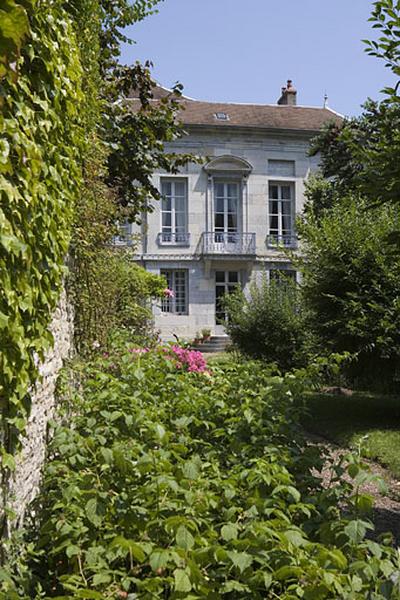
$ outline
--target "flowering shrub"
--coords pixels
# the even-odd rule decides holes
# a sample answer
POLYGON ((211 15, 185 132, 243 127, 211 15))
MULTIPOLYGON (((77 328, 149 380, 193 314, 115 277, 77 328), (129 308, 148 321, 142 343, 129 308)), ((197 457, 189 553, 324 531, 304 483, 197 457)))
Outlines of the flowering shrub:
POLYGON ((176 366, 179 368, 185 368, 189 372, 208 372, 207 368, 207 364, 201 352, 180 347, 181 346, 173 345, 170 350, 172 354, 176 359, 176 366))
MULTIPOLYGON (((161 353, 173 362, 174 365, 179 369, 183 369, 184 371, 200 373, 209 373, 206 361, 201 352, 187 349, 175 344, 171 346, 159 346, 151 351, 154 353, 161 353)), ((134 347, 128 349, 128 352, 137 356, 143 355, 148 353, 152 350, 146 346, 146 348, 134 347)))

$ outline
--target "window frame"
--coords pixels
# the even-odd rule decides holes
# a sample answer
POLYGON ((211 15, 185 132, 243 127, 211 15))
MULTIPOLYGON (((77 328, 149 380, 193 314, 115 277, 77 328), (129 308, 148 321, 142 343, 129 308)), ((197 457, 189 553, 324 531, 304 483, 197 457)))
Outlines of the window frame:
MULTIPOLYGON (((213 205, 212 226, 212 230, 214 233, 226 235, 231 234, 237 234, 242 232, 242 205, 243 201, 242 196, 242 187, 243 183, 241 178, 235 177, 231 177, 215 176, 213 179, 213 205), (230 197, 227 191, 227 186, 232 184, 236 186, 237 190, 236 203, 236 213, 230 212, 229 209, 229 201, 230 197), (217 185, 224 185, 224 194, 223 196, 224 208, 223 212, 217 210, 217 185), (229 228, 229 214, 236 214, 236 229, 229 228), (218 215, 222 214, 224 223, 223 228, 216 226, 216 216, 218 215)), ((219 195, 218 198, 222 198, 219 195)))
POLYGON ((226 269, 222 270, 216 269, 214 273, 214 279, 215 301, 214 303, 215 307, 215 325, 222 325, 227 322, 227 317, 226 312, 218 309, 218 303, 219 297, 217 293, 217 287, 224 288, 224 292, 221 297, 234 291, 238 286, 242 289, 243 285, 242 280, 242 274, 240 270, 226 269), (237 281, 230 281, 231 274, 236 274, 237 281), (223 274, 223 281, 218 281, 217 274, 223 274), (223 319, 219 319, 219 315, 223 315, 223 319))
POLYGON ((296 182, 292 180, 278 179, 269 179, 268 184, 268 199, 267 222, 267 242, 269 246, 275 246, 281 244, 288 247, 293 247, 295 244, 295 217, 296 195, 296 182), (290 226, 289 233, 282 233, 287 229, 284 227, 283 216, 290 216, 290 226), (282 187, 290 187, 290 198, 286 199, 282 197, 282 187), (278 198, 271 198, 271 186, 278 186, 278 198), (278 202, 278 212, 272 214, 271 207, 272 202, 278 202), (290 202, 290 213, 283 212, 283 205, 290 202), (271 228, 271 217, 277 217, 277 227, 271 228))
POLYGON ((189 245, 188 219, 189 213, 188 184, 188 177, 160 177, 160 192, 161 196, 160 209, 160 232, 158 238, 160 244, 165 245, 189 245), (184 211, 176 211, 177 195, 175 189, 176 183, 183 183, 184 187, 184 211), (177 213, 184 213, 184 220, 183 231, 177 229, 182 227, 177 224, 177 213), (163 193, 163 183, 171 183, 171 197, 163 193), (170 197, 171 202, 171 206, 170 210, 165 210, 163 206, 165 199, 170 197), (170 214, 171 226, 164 225, 164 214, 170 214), (181 236, 181 240, 176 241, 177 236, 181 236), (170 240, 166 239, 168 235, 172 238, 170 240))
POLYGON ((160 275, 164 276, 167 281, 167 286, 174 294, 173 298, 166 297, 161 300, 161 312, 164 314, 185 315, 189 315, 189 276, 188 269, 160 269, 160 275), (177 310, 177 301, 182 302, 181 301, 178 295, 177 280, 177 274, 183 274, 184 310, 177 310))

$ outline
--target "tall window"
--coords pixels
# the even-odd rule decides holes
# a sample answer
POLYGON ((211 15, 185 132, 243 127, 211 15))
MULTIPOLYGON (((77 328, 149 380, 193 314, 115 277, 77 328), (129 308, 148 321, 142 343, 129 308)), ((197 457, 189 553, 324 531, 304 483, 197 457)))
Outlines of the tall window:
POLYGON ((216 319, 216 324, 223 324, 226 322, 227 318, 223 304, 223 297, 227 294, 232 293, 240 283, 239 271, 216 271, 215 276, 215 299, 216 303, 215 307, 216 319))
POLYGON ((161 240, 164 242, 171 242, 182 243, 187 241, 187 184, 186 180, 180 179, 161 179, 161 189, 162 199, 161 203, 162 223, 161 240))
POLYGON ((161 311, 166 313, 183 314, 188 314, 188 270, 161 270, 160 274, 166 278, 167 282, 167 287, 173 294, 169 297, 165 297, 162 301, 161 311))
POLYGON ((290 183, 273 183, 269 184, 269 238, 272 243, 277 242, 289 246, 293 244, 294 238, 293 218, 294 216, 294 186, 290 183))
POLYGON ((215 182, 214 187, 214 203, 215 207, 214 212, 214 228, 215 232, 233 233, 238 231, 239 199, 239 182, 215 182))

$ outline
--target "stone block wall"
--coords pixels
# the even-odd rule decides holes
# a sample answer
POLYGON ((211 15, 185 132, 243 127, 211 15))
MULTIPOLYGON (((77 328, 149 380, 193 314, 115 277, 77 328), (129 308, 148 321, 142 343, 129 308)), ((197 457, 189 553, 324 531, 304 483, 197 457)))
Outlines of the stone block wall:
POLYGON ((66 293, 63 289, 51 323, 50 329, 54 337, 54 345, 48 352, 45 361, 39 366, 41 377, 32 395, 32 403, 31 412, 21 450, 16 460, 17 465, 10 485, 8 497, 13 511, 17 514, 17 519, 13 526, 17 526, 22 523, 27 506, 34 498, 39 490, 42 469, 45 460, 48 438, 48 421, 56 417, 56 403, 55 392, 58 376, 64 360, 71 354, 73 345, 73 322, 72 311, 68 303, 66 293))

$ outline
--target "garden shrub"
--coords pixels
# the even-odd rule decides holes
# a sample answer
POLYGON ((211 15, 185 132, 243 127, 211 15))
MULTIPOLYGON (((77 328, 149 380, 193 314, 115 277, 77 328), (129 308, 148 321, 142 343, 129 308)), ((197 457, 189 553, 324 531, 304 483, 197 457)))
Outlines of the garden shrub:
POLYGON ((393 247, 388 244, 388 235, 395 229, 398 218, 395 209, 388 207, 373 208, 359 197, 347 197, 333 207, 316 221, 311 212, 305 221, 297 225, 304 244, 306 259, 298 264, 303 273, 302 290, 309 313, 309 322, 323 352, 351 352, 355 359, 348 364, 346 371, 352 381, 365 386, 394 386, 399 376, 400 356, 400 263, 394 256, 393 247))
MULTIPOLYGON (((250 362, 226 363, 222 369, 214 366, 211 373, 193 372, 178 366, 177 349, 163 348, 150 351, 133 348, 105 353, 99 348, 99 358, 88 365, 76 365, 75 377, 80 376, 80 388, 72 404, 73 426, 57 426, 51 448, 51 459, 46 470, 43 489, 34 509, 34 526, 8 571, 1 571, 0 600, 90 598, 94 600, 119 599, 189 598, 324 599, 398 598, 400 573, 394 550, 364 538, 370 525, 361 514, 371 503, 357 492, 350 498, 342 485, 322 491, 319 479, 312 475, 309 467, 316 466, 314 449, 300 450, 296 399, 303 391, 303 382, 292 374, 284 378, 271 375, 264 363, 250 362), (339 504, 348 510, 346 519, 339 513, 339 504)), ((348 469, 353 476, 364 476, 354 460, 348 469)))
POLYGON ((148 343, 155 337, 151 301, 161 301, 167 284, 163 277, 153 274, 132 262, 131 251, 109 247, 86 251, 86 260, 77 263, 71 277, 71 291, 74 296, 76 309, 75 324, 75 335, 78 348, 81 354, 90 353, 93 345, 106 346, 116 330, 125 335, 131 340, 144 344, 148 343))
POLYGON ((250 357, 261 358, 268 362, 275 362, 280 369, 287 370, 305 363, 306 331, 304 312, 301 304, 299 291, 295 283, 286 278, 268 283, 265 275, 260 282, 253 282, 250 286, 248 295, 239 289, 224 298, 228 317, 226 328, 233 343, 241 352, 250 357))

